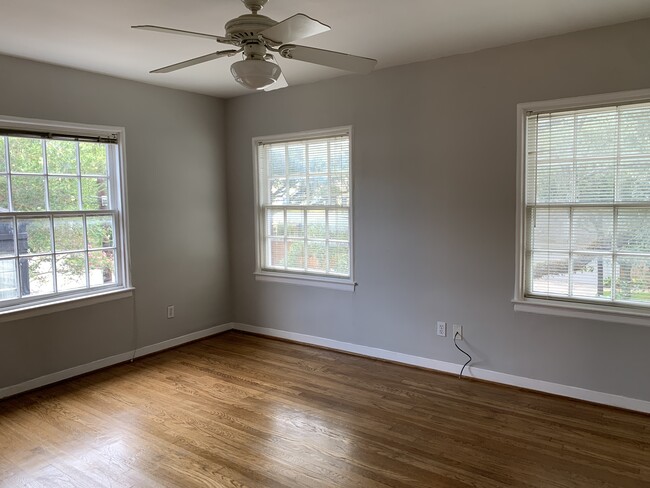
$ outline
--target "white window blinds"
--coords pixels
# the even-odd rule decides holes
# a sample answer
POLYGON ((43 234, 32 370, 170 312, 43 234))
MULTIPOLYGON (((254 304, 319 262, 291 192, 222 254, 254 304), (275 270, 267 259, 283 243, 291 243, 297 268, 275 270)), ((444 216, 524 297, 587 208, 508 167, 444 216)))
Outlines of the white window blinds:
POLYGON ((650 103, 636 103, 627 105, 548 113, 528 114, 526 121, 526 235, 525 258, 526 270, 525 295, 535 297, 551 297, 575 301, 650 306, 650 103))
POLYGON ((261 142, 258 146, 259 207, 261 269, 268 270, 346 278, 351 277, 351 199, 350 176, 350 135, 346 133, 288 141, 261 142))

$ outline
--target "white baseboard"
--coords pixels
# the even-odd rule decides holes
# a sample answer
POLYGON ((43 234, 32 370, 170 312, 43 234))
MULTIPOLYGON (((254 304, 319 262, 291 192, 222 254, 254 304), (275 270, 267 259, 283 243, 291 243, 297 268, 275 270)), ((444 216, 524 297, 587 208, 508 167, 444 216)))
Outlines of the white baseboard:
MULTIPOLYGON (((113 365, 128 361, 133 357, 140 357, 234 329, 332 349, 448 373, 458 374, 462 365, 392 351, 314 336, 275 329, 238 323, 227 323, 137 349, 124 353, 36 378, 16 385, 0 388, 0 399, 41 387, 113 365)), ((642 400, 524 377, 473 367, 468 367, 465 374, 474 378, 557 395, 646 413, 650 413, 650 402, 642 400)))
MULTIPOLYGON (((468 367, 464 374, 470 377, 493 382, 552 394, 645 413, 650 413, 650 402, 642 400, 560 384, 534 379, 473 367, 468 367)), ((319 346, 366 356, 444 372, 458 374, 462 365, 365 346, 308 335, 263 327, 234 323, 232 329, 248 332, 319 346)))
POLYGON ((190 342, 221 333, 225 332, 232 329, 234 325, 233 323, 227 323, 185 335, 155 344, 137 349, 135 355, 136 358, 159 352, 163 350, 171 348, 190 342))
POLYGON ((140 348, 135 350, 135 356, 133 350, 53 373, 0 389, 0 399, 4 398, 38 388, 113 365, 129 361, 134 357, 140 357, 174 347, 213 335, 233 329, 233 323, 227 323, 158 343, 140 348))

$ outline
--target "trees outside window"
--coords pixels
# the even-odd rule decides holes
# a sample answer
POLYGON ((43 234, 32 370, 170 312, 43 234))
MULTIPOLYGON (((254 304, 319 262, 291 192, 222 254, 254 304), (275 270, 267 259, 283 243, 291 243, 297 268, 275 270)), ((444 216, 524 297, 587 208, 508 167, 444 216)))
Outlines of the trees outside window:
POLYGON ((44 303, 64 297, 80 297, 103 290, 124 287, 126 283, 124 256, 122 197, 118 140, 113 135, 97 136, 68 134, 60 136, 10 127, 0 131, 0 309, 35 303, 44 303))

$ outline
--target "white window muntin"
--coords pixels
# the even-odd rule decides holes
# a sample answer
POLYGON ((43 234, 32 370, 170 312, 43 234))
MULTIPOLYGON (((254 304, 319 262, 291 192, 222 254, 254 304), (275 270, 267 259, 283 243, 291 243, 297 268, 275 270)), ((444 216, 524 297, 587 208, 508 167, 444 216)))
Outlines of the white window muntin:
MULTIPOLYGON (((342 289, 353 289, 353 238, 351 148, 351 127, 341 127, 326 130, 308 131, 283 135, 253 138, 253 147, 255 175, 256 221, 256 277, 262 280, 288 282, 342 289), (345 173, 337 172, 335 177, 346 176, 348 188, 347 197, 336 201, 296 204, 285 199, 281 203, 272 201, 267 162, 262 151, 270 146, 287 147, 292 144, 309 144, 336 140, 338 138, 345 138, 347 169, 345 173), (296 215, 301 214, 305 234, 295 238, 286 233, 281 237, 285 242, 304 241, 304 264, 300 267, 291 267, 286 259, 288 245, 284 246, 285 257, 284 264, 275 267, 270 260, 274 236, 270 229, 270 214, 282 215, 283 224, 288 225, 290 214, 296 215), (319 239, 326 244, 325 269, 310 269, 308 257, 308 238, 307 231, 308 219, 319 212, 327 229, 331 228, 332 222, 344 215, 342 220, 346 222, 347 239, 338 239, 329 234, 319 239), (348 270, 343 273, 330 269, 330 247, 340 246, 347 246, 348 270)), ((304 175, 291 175, 288 167, 289 159, 285 158, 285 175, 287 182, 293 176, 306 179, 305 198, 309 198, 310 176, 333 178, 328 154, 328 171, 315 173, 310 172, 310 165, 308 155, 306 157, 304 175)))
MULTIPOLYGON (((514 301, 516 310, 587 318, 650 325, 650 304, 632 300, 617 300, 600 297, 583 297, 567 295, 561 290, 555 293, 531 293, 530 237, 529 218, 530 212, 539 209, 543 211, 566 208, 571 215, 575 212, 592 211, 600 209, 611 210, 614 219, 618 218, 619 209, 642 209, 647 212, 650 202, 646 201, 620 201, 618 185, 614 187, 611 202, 598 201, 594 202, 575 202, 575 192, 572 200, 565 202, 531 202, 531 183, 533 179, 527 174, 528 144, 532 142, 526 127, 533 118, 546 117, 550 114, 569 114, 573 112, 591 114, 597 114, 609 110, 629 110, 631 105, 639 106, 650 102, 650 89, 631 92, 626 92, 551 101, 527 103, 518 105, 518 150, 516 272, 514 301)), ((626 257, 629 253, 617 251, 615 238, 613 238, 612 247, 605 255, 626 257)), ((646 253, 632 253, 631 255, 647 258, 646 253)), ((616 182, 618 182, 618 161, 616 167, 616 182)), ((614 275, 611 286, 615 287, 616 279, 614 275)), ((576 158, 569 157, 575 164, 576 158)), ((580 251, 574 253, 579 256, 580 251)))

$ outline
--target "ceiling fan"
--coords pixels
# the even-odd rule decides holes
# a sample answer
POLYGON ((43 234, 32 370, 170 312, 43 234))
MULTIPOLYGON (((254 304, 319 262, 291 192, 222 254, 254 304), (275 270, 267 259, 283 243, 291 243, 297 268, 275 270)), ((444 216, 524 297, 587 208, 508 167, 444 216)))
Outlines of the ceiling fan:
POLYGON ((294 41, 328 31, 331 27, 300 13, 279 22, 258 13, 269 0, 241 0, 252 13, 242 15, 225 23, 226 36, 221 36, 151 25, 136 25, 131 28, 210 39, 220 43, 232 45, 238 49, 222 50, 151 71, 151 73, 167 73, 223 57, 231 57, 242 52, 243 60, 232 63, 231 72, 236 81, 247 88, 266 91, 288 86, 284 76, 272 53, 276 53, 283 58, 292 59, 363 74, 371 72, 377 64, 376 60, 343 53, 292 44, 294 41))

